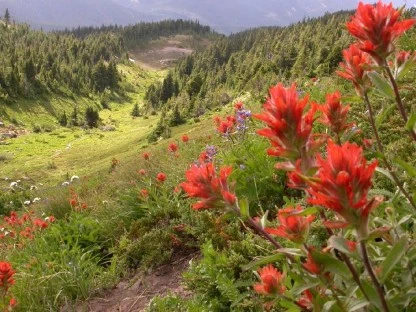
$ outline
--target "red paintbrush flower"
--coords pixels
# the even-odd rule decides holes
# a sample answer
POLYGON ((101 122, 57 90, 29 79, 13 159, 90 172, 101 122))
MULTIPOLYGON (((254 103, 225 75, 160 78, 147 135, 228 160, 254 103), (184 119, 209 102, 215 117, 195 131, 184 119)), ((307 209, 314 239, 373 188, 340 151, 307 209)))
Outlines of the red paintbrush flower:
POLYGON ((336 91, 335 93, 329 94, 326 95, 326 100, 325 105, 319 106, 319 110, 323 113, 322 114, 321 122, 326 125, 330 127, 331 131, 339 136, 341 136, 344 131, 352 126, 352 124, 346 122, 348 112, 350 108, 349 106, 342 106, 340 102, 341 96, 340 92, 336 91))
POLYGON ((167 178, 166 174, 165 174, 161 172, 159 173, 158 173, 156 178, 158 182, 163 183, 166 179, 167 178))
POLYGON ((313 274, 318 275, 321 273, 321 266, 314 261, 313 257, 311 252, 308 252, 307 259, 302 265, 307 271, 313 274))
POLYGON ((199 165, 193 165, 186 173, 187 182, 180 183, 180 185, 189 197, 199 198, 201 200, 193 205, 193 208, 197 210, 201 209, 220 208, 225 205, 223 204, 233 206, 236 202, 236 196, 230 189, 227 180, 232 171, 231 167, 222 167, 218 175, 216 171, 213 163, 202 163, 199 165))
POLYGON ((308 96, 298 100, 298 96, 295 83, 289 88, 285 88, 281 83, 276 86, 269 89, 270 95, 263 107, 264 112, 253 116, 267 124, 267 128, 256 131, 258 134, 269 139, 273 147, 267 151, 269 155, 278 156, 287 158, 293 162, 305 156, 304 153, 309 151, 311 147, 315 145, 311 136, 313 120, 313 116, 315 112, 315 107, 313 104, 311 109, 305 113, 304 112, 309 100, 308 96))
POLYGON ((280 226, 276 228, 266 228, 265 231, 270 234, 273 234, 280 237, 289 239, 293 242, 300 244, 304 242, 307 235, 309 231, 309 224, 313 221, 315 217, 313 215, 305 217, 294 214, 297 212, 301 212, 303 209, 299 206, 295 207, 297 208, 290 207, 283 209, 278 210, 278 217, 280 224, 280 226))
POLYGON ((356 13, 347 24, 347 27, 351 35, 358 39, 360 43, 359 48, 365 52, 369 53, 379 65, 383 65, 387 56, 394 51, 394 41, 407 30, 412 27, 416 20, 410 19, 399 21, 401 10, 397 10, 393 7, 392 3, 388 4, 383 4, 380 0, 376 5, 359 3, 356 13))
POLYGON ((14 282, 13 275, 15 274, 15 270, 14 272, 11 265, 9 262, 2 262, 1 260, 0 265, 0 287, 4 289, 6 293, 9 287, 14 284, 14 282))
POLYGON ((149 195, 149 193, 147 189, 142 189, 140 190, 140 194, 143 198, 147 198, 149 195))
POLYGON ((235 123, 235 118, 228 118, 231 116, 226 116, 228 117, 224 120, 219 119, 221 120, 220 121, 217 127, 217 131, 221 134, 224 135, 228 135, 233 131, 235 123))
POLYGON ((340 62, 340 66, 342 69, 342 71, 335 71, 338 75, 352 82, 358 95, 362 96, 367 89, 367 86, 369 82, 366 73, 366 69, 371 63, 370 59, 367 54, 363 52, 358 48, 356 44, 352 44, 348 49, 343 50, 344 63, 340 62))
POLYGON ((243 109, 244 105, 243 102, 238 102, 234 104, 234 106, 235 110, 239 110, 243 109))
POLYGON ((284 275, 271 265, 267 266, 259 269, 258 274, 260 275, 261 283, 258 283, 253 286, 255 291, 260 294, 266 295, 273 294, 283 294, 287 288, 283 284, 284 275))
POLYGON ((142 155, 144 160, 149 160, 150 158, 150 154, 148 152, 144 152, 142 155))
POLYGON ((170 143, 168 147, 168 151, 174 153, 178 150, 178 145, 175 143, 170 143))
POLYGON ((338 146, 329 140, 327 150, 327 158, 325 159, 319 156, 317 160, 319 170, 317 174, 318 179, 308 180, 310 187, 308 191, 310 195, 308 202, 312 204, 320 205, 334 211, 345 220, 345 222, 355 227, 360 234, 365 236, 367 232, 367 226, 369 213, 376 207, 377 203, 373 200, 369 201, 367 197, 369 189, 372 185, 371 179, 377 165, 377 159, 370 164, 367 164, 362 148, 355 144, 348 143, 338 146))
POLYGON ((182 137, 182 142, 187 143, 189 140, 188 134, 187 136, 185 133, 182 137))
POLYGON ((140 169, 138 172, 139 175, 144 176, 146 175, 146 170, 144 169, 140 169))
POLYGON ((307 310, 309 310, 313 308, 313 296, 311 292, 312 291, 306 290, 302 292, 302 295, 297 302, 297 304, 307 310))

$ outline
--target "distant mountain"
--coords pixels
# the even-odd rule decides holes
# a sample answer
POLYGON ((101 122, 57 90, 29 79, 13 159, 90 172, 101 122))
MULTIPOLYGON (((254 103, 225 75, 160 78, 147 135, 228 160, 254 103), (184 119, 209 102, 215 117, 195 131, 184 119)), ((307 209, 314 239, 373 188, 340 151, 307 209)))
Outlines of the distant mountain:
MULTIPOLYGON (((306 17, 314 17, 322 15, 326 12, 331 12, 348 9, 354 9, 359 0, 226 0, 0 0, 0 14, 8 7, 13 19, 24 21, 36 27, 53 28, 74 27, 79 25, 84 26, 99 26, 105 24, 115 24, 124 25, 144 21, 181 18, 194 20, 198 19, 202 24, 206 24, 218 31, 225 33, 237 32, 244 29, 262 26, 276 25, 283 26, 300 20, 306 17)), ((416 4, 416 0, 395 0, 394 4, 411 6, 416 4)), ((375 2, 375 0, 365 2, 375 2)))

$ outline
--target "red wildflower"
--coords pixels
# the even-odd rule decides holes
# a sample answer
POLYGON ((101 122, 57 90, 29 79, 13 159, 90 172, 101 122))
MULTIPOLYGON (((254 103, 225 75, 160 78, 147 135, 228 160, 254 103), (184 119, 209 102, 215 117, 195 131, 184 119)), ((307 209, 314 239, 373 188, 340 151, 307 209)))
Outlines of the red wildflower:
POLYGON ((312 293, 308 290, 304 290, 306 291, 303 291, 302 295, 297 302, 297 304, 304 308, 304 309, 309 310, 313 308, 313 297, 312 293))
MULTIPOLYGON (((288 187, 295 189, 299 189, 303 190, 307 188, 308 186, 305 179, 305 175, 303 174, 301 166, 302 162, 301 159, 298 159, 295 164, 295 168, 287 173, 288 181, 288 187)), ((276 169, 285 169, 285 163, 280 163, 276 164, 276 169)))
POLYGON ((56 218, 52 215, 48 217, 48 221, 51 223, 55 222, 56 220, 56 218))
POLYGON ((313 120, 313 116, 315 112, 315 105, 307 113, 303 114, 305 108, 308 103, 308 95, 299 101, 295 83, 289 88, 285 88, 281 83, 276 86, 269 89, 270 95, 263 107, 263 113, 254 115, 254 117, 266 123, 267 128, 256 131, 258 134, 269 139, 273 147, 267 151, 269 155, 284 157, 288 158, 294 162, 298 159, 302 158, 303 151, 308 151, 313 144, 311 135, 313 120))
POLYGON ((143 198, 147 198, 149 194, 148 192, 149 191, 145 189, 141 189, 140 193, 143 198))
POLYGON ((221 117, 217 115, 216 116, 215 115, 213 119, 215 124, 217 127, 220 125, 221 121, 221 117))
POLYGON ((362 96, 366 90, 368 82, 367 76, 365 75, 366 67, 368 67, 371 62, 367 54, 363 53, 357 46, 356 44, 352 44, 348 49, 343 50, 344 63, 340 62, 340 67, 344 70, 335 72, 340 76, 352 82, 358 95, 362 96))
POLYGON ((71 198, 70 203, 71 206, 74 207, 77 205, 77 199, 75 198, 71 198))
POLYGON ((356 250, 357 243, 353 241, 347 240, 346 243, 348 248, 351 252, 355 252, 356 250))
POLYGON ((408 67, 409 61, 412 65, 416 65, 416 52, 400 51, 396 53, 395 60, 395 76, 398 77, 398 75, 406 68, 410 68, 408 67))
POLYGON ((158 182, 163 183, 166 179, 167 178, 166 174, 165 174, 161 172, 159 173, 158 173, 156 178, 158 182))
POLYGON ((258 269, 258 274, 260 275, 261 283, 255 284, 254 289, 257 293, 265 295, 272 294, 283 294, 287 288, 283 284, 284 275, 271 265, 258 269))
POLYGON ((229 118, 231 116, 228 116, 226 120, 221 120, 220 118, 220 122, 217 127, 217 131, 221 134, 223 135, 227 135, 230 134, 233 130, 235 123, 235 119, 229 118))
POLYGON ((9 302, 9 307, 13 307, 17 304, 17 300, 15 298, 11 298, 9 302))
POLYGON ((209 161, 209 157, 206 151, 204 151, 199 155, 199 159, 198 157, 200 163, 204 163, 209 161))
POLYGON ((38 228, 44 229, 48 227, 48 223, 40 219, 36 219, 33 221, 33 225, 36 227, 40 227, 38 228))
POLYGON ((9 262, 6 262, 0 261, 0 287, 1 287, 7 291, 10 286, 14 284, 14 282, 13 275, 15 274, 15 270, 14 272, 11 265, 9 262))
POLYGON ((216 171, 213 163, 202 163, 198 166, 194 164, 186 173, 187 182, 180 183, 180 185, 189 197, 193 197, 201 199, 201 200, 193 205, 193 208, 197 210, 204 209, 222 207, 225 203, 232 206, 235 204, 236 200, 235 194, 231 192, 230 188, 227 182, 228 177, 232 171, 231 167, 222 167, 218 175, 216 171))
POLYGON ((326 125, 330 127, 331 131, 339 136, 341 136, 344 131, 352 126, 352 124, 346 122, 348 112, 350 108, 349 106, 342 106, 340 102, 341 96, 340 92, 338 91, 331 94, 326 94, 326 100, 325 104, 319 107, 319 108, 323 115, 322 114, 321 122, 326 125))
POLYGON ((399 21, 401 10, 394 9, 392 3, 388 4, 383 4, 380 0, 376 5, 359 3, 356 13, 347 24, 347 27, 352 36, 358 39, 360 42, 359 48, 364 51, 370 54, 379 65, 383 65, 386 58, 394 49, 394 41, 413 25, 416 20, 410 19, 399 21))
POLYGON ((139 174, 143 176, 146 175, 146 170, 144 169, 140 169, 138 172, 139 174))
POLYGON ((150 154, 148 152, 144 152, 142 155, 144 160, 149 160, 150 158, 150 154))
POLYGON ((369 201, 367 195, 369 190, 372 185, 371 181, 372 175, 377 165, 377 160, 368 165, 364 157, 362 148, 355 144, 348 143, 338 146, 329 140, 327 150, 327 159, 318 156, 317 162, 320 169, 317 174, 319 178, 312 181, 308 181, 311 187, 307 190, 311 196, 308 200, 309 203, 323 206, 334 211, 339 215, 348 223, 361 229, 360 231, 366 231, 368 216, 372 209, 376 207, 377 203, 373 200, 369 201))
POLYGON ((313 274, 317 275, 321 273, 321 269, 320 265, 315 262, 314 260, 311 252, 308 252, 307 260, 303 263, 303 267, 309 272, 313 274))
POLYGON ((244 105, 243 102, 237 102, 234 106, 234 107, 236 110, 240 110, 243 109, 244 105))
POLYGON ((185 133, 182 137, 182 142, 187 143, 189 140, 188 134, 187 136, 185 133))
POLYGON ((82 209, 86 209, 88 207, 86 203, 82 203, 81 207, 82 209))
POLYGON ((171 153, 175 153, 178 149, 178 145, 175 143, 170 143, 168 147, 168 151, 173 152, 171 153))
POLYGON ((303 210, 300 206, 295 207, 297 208, 289 207, 284 209, 280 209, 277 216, 281 225, 277 228, 265 228, 266 232, 281 237, 286 238, 296 243, 303 243, 309 231, 309 225, 315 218, 313 215, 305 217, 294 214, 303 210))

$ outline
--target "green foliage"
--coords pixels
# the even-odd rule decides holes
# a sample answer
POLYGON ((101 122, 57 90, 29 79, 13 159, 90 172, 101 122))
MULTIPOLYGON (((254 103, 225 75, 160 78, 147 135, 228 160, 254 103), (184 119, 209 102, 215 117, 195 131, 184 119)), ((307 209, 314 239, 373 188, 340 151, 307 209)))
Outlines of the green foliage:
POLYGON ((85 120, 88 127, 93 128, 99 127, 98 126, 98 122, 99 124, 100 119, 98 111, 91 107, 87 107, 87 108, 85 112, 85 120))
POLYGON ((136 103, 134 106, 132 111, 131 112, 131 116, 134 117, 138 117, 140 116, 140 112, 139 105, 136 103))
POLYGON ((282 28, 272 27, 249 30, 226 37, 218 38, 214 44, 205 50, 183 59, 166 77, 162 83, 157 82, 149 88, 146 98, 148 107, 157 108, 166 104, 169 98, 175 104, 177 99, 187 95, 190 99, 186 106, 180 106, 183 111, 194 112, 195 106, 206 100, 203 109, 216 107, 222 101, 219 95, 224 89, 230 89, 236 92, 250 92, 257 98, 262 99, 266 93, 269 86, 277 81, 286 81, 290 79, 298 79, 302 82, 309 78, 331 75, 338 65, 342 58, 341 52, 351 41, 343 25, 348 18, 349 13, 341 12, 313 19, 309 19, 291 26, 282 28))
POLYGON ((166 139, 170 137, 171 137, 171 130, 169 126, 167 125, 167 121, 161 118, 158 122, 155 128, 149 135, 147 138, 147 139, 149 143, 154 142, 155 142, 160 138, 166 139))

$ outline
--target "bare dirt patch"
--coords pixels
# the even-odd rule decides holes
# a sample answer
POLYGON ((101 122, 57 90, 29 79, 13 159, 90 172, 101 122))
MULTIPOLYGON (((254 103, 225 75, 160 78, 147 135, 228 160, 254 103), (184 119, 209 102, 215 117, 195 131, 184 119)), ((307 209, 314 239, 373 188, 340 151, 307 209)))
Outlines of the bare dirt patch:
MULTIPOLYGON (((140 272, 131 278, 123 280, 113 289, 109 290, 82 304, 78 305, 75 311, 80 312, 121 312, 144 311, 153 297, 163 295, 170 293, 178 295, 184 298, 190 296, 190 292, 183 287, 182 283, 182 273, 188 268, 190 260, 198 257, 199 253, 194 253, 187 255, 176 255, 171 263, 162 266, 156 269, 149 274, 145 274, 140 272)), ((66 312, 71 310, 64 308, 60 312, 66 312)))
POLYGON ((173 66, 178 60, 191 54, 196 50, 200 50, 212 43, 207 39, 194 38, 193 36, 183 35, 177 35, 172 37, 158 39, 147 44, 145 48, 141 47, 130 52, 131 61, 138 64, 145 69, 158 70, 165 69, 173 66))

